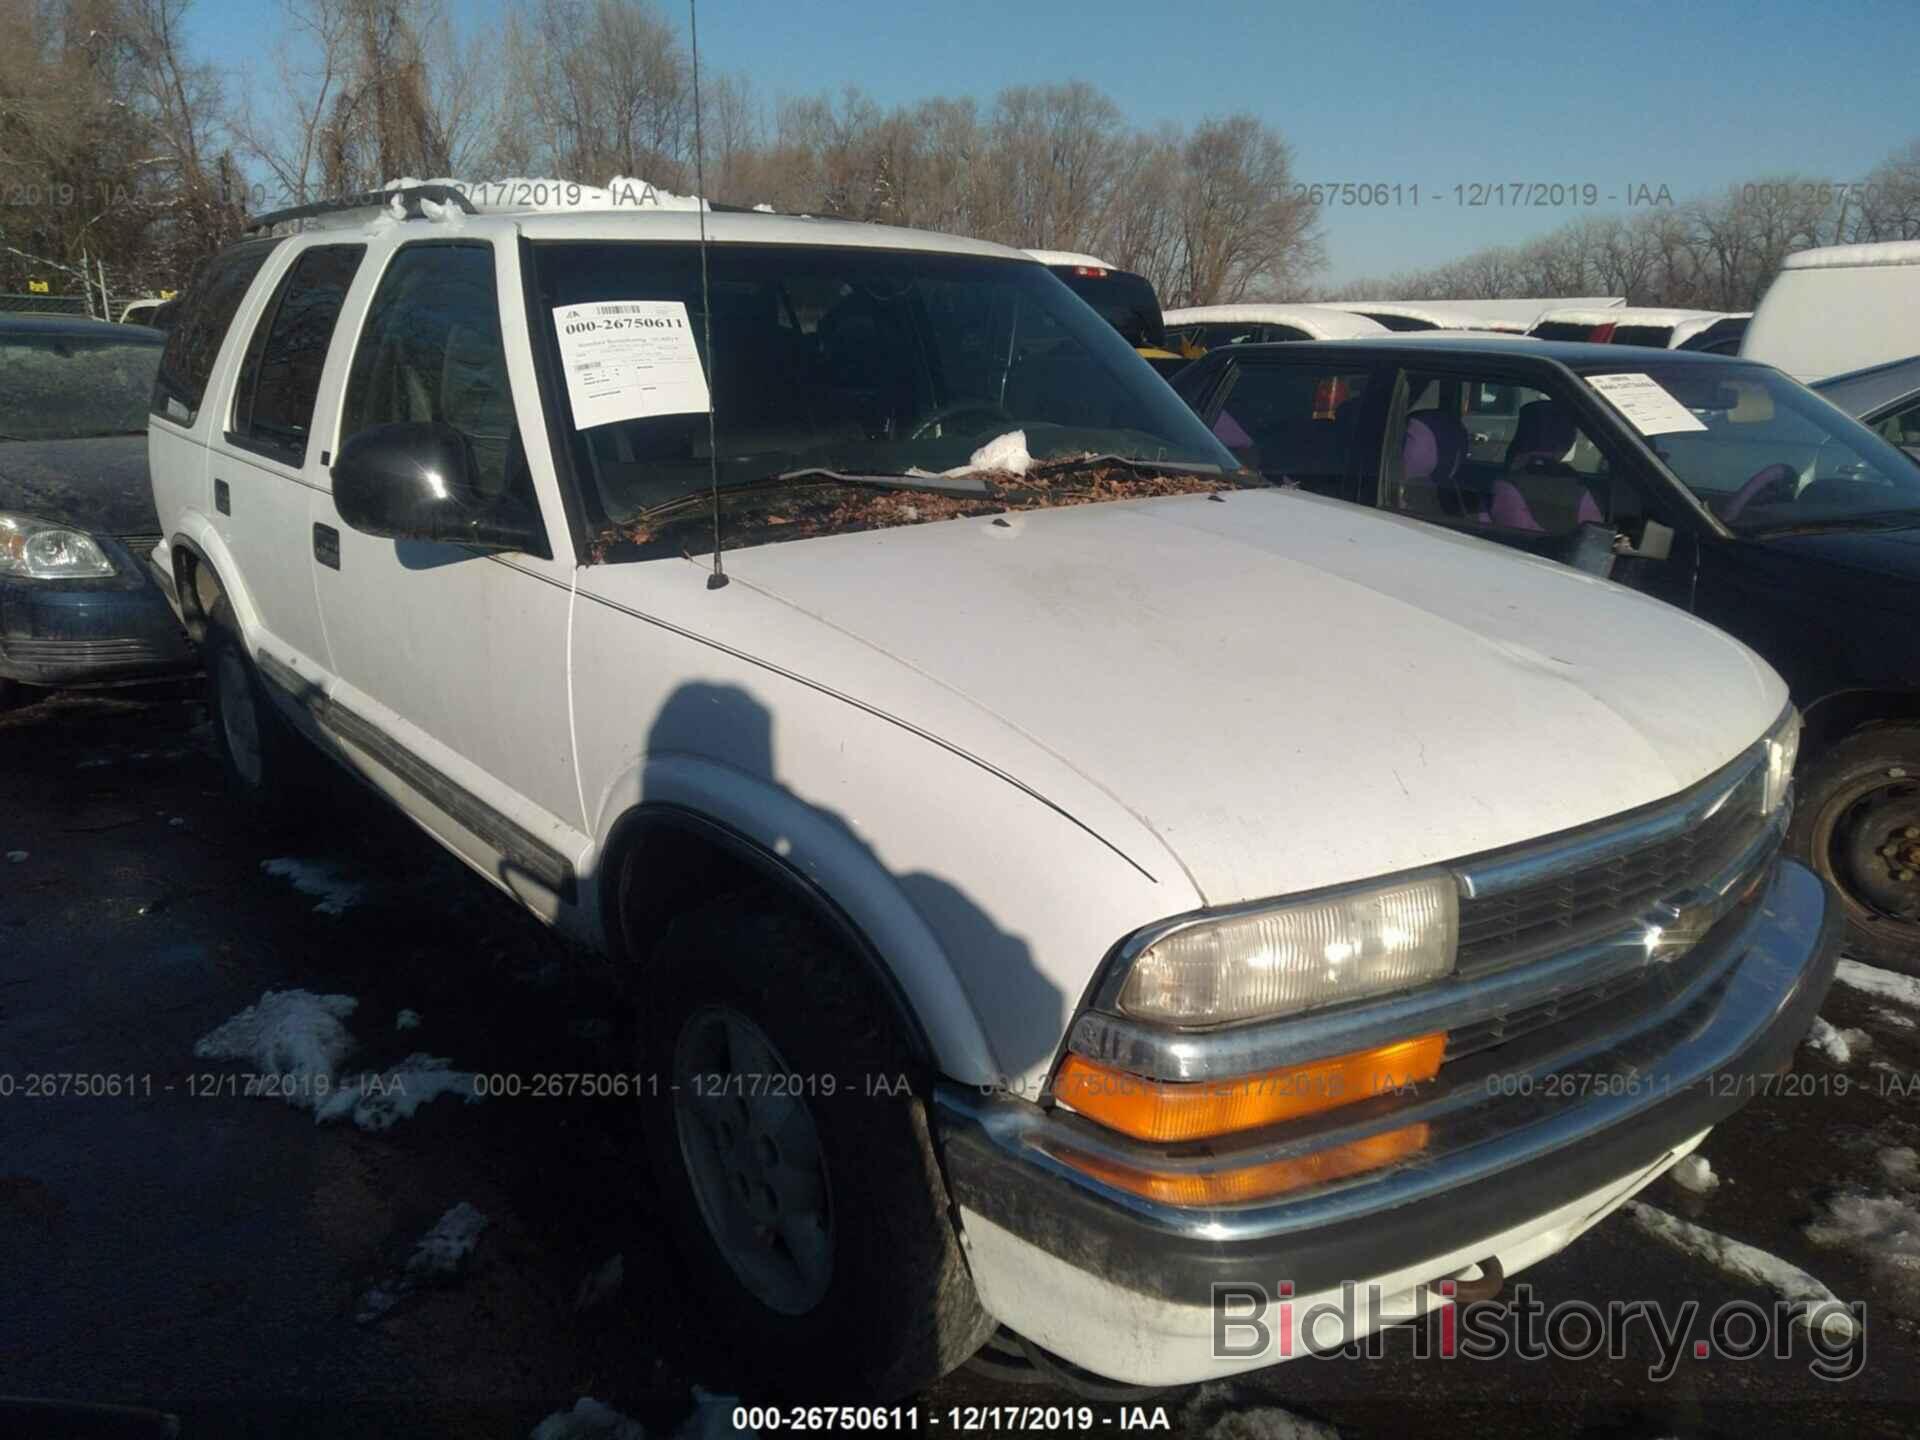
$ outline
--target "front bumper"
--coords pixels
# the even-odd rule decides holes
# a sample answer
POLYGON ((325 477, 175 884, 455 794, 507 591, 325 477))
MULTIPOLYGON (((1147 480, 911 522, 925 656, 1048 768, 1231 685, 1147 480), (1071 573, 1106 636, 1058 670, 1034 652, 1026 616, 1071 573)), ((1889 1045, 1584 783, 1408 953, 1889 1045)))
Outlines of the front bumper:
POLYGON ((1093 1372, 1139 1383, 1172 1384, 1211 1379, 1347 1339, 1446 1302, 1426 1299, 1428 1285, 1494 1257, 1508 1273, 1551 1253, 1629 1198, 1786 1067, 1824 999, 1836 963, 1842 915, 1822 882, 1801 865, 1780 860, 1757 898, 1703 943, 1685 981, 1624 1031, 1589 1022, 1579 1028, 1597 1039, 1531 1046, 1523 1061, 1498 1051, 1415 1100, 1354 1106, 1351 1119, 1303 1138, 1263 1137, 1233 1149, 1147 1147, 1115 1137, 1066 1112, 950 1086, 935 1097, 945 1164, 982 1303, 999 1321, 1093 1372), (1402 1129, 1416 1122, 1429 1141, 1405 1160, 1340 1181, 1243 1206, 1197 1210, 1164 1204, 1106 1182, 1084 1167, 1141 1167, 1202 1173, 1309 1156, 1316 1150, 1402 1129), (1335 1339, 1332 1326, 1254 1357, 1215 1355, 1214 1287, 1251 1283, 1296 1297, 1296 1313, 1349 1285, 1376 1296, 1335 1339))
POLYGON ((69 580, 0 579, 0 678, 43 687, 97 686, 137 682, 189 671, 198 663, 193 648, 149 569, 146 556, 109 537, 94 537, 119 570, 114 576, 69 580))

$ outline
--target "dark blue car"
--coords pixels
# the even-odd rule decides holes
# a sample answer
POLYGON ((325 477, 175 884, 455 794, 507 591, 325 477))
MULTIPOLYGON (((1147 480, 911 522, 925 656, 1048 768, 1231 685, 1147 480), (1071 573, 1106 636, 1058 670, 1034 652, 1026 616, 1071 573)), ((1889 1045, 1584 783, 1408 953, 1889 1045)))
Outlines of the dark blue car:
POLYGON ((193 668, 197 659, 146 564, 160 534, 147 468, 146 414, 164 337, 157 329, 64 317, 0 315, 0 705, 30 697, 34 689, 133 684, 193 668))

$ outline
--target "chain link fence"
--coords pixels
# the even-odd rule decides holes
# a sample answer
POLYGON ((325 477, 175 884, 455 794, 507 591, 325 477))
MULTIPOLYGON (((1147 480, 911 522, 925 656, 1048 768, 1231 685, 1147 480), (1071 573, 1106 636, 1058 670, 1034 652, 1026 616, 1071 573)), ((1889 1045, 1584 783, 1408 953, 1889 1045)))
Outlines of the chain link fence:
POLYGON ((0 311, 7 312, 86 316, 89 312, 86 300, 80 296, 61 296, 42 294, 0 292, 0 311))

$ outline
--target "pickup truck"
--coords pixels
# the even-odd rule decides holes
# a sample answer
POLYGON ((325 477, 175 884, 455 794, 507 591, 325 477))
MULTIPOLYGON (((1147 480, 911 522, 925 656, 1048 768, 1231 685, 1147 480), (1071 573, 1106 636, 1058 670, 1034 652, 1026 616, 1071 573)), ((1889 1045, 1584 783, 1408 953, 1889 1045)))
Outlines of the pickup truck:
POLYGON ((1259 482, 1097 314, 1020 251, 929 233, 765 214, 611 208, 509 213, 432 186, 270 218, 196 279, 164 355, 149 431, 167 589, 206 652, 215 732, 237 797, 284 816, 323 752, 546 923, 610 956, 631 980, 647 1154, 730 1384, 847 1397, 904 1395, 1006 1337, 1057 1377, 1168 1386, 1267 1365, 1495 1288, 1624 1204, 1790 1058, 1831 981, 1838 912, 1821 880, 1781 854, 1798 722, 1780 678, 1743 645, 1666 605, 1531 558, 1259 482), (1264 1345, 1217 1344, 1215 1316, 1251 1283, 1296 1301, 1266 1314, 1264 1345), (1291 1320, 1347 1286, 1361 1297, 1342 1319, 1291 1320))

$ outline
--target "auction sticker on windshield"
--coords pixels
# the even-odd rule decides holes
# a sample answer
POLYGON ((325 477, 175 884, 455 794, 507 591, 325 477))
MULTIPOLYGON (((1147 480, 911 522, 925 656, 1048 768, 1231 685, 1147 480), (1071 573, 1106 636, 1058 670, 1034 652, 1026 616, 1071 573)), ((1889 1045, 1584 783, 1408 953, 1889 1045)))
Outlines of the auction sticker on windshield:
POLYGON ((575 425, 581 429, 650 416, 707 412, 712 403, 684 302, 620 299, 555 307, 553 312, 575 425))
POLYGON ((1643 435, 1708 430, 1706 426, 1650 375, 1638 372, 1587 375, 1588 383, 1599 392, 1643 435))

